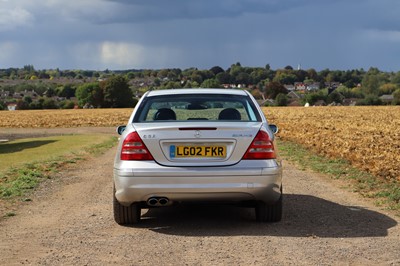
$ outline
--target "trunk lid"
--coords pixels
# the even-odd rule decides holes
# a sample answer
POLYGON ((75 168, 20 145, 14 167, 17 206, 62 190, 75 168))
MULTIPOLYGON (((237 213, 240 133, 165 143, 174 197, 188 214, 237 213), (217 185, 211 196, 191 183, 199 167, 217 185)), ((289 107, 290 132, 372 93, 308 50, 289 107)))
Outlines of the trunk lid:
POLYGON ((191 166, 222 166, 235 164, 239 162, 259 130, 262 124, 261 122, 235 122, 199 123, 192 123, 182 122, 170 123, 161 122, 157 123, 139 123, 134 125, 135 129, 154 158, 156 162, 162 165, 174 167, 191 166))

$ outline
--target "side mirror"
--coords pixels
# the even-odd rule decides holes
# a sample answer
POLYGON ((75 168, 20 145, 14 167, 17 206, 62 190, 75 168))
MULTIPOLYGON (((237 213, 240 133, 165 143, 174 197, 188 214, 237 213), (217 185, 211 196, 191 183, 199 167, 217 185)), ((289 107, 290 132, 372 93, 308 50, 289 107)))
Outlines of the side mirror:
POLYGON ((126 128, 126 126, 118 126, 116 130, 116 131, 119 135, 123 135, 122 134, 126 128))
POLYGON ((277 134, 279 130, 278 126, 274 124, 270 124, 269 127, 273 134, 277 134))

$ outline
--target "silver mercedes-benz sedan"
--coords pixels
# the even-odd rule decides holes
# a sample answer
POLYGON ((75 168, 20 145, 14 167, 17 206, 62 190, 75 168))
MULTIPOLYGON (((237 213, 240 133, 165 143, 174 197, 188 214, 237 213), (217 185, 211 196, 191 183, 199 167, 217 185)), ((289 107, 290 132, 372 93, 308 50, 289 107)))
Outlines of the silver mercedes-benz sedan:
POLYGON ((243 90, 221 89, 174 89, 168 90, 150 91, 144 94, 134 109, 127 125, 118 127, 117 131, 121 135, 114 164, 114 196, 113 205, 115 221, 119 224, 134 224, 140 221, 142 209, 190 202, 239 204, 254 207, 256 221, 271 222, 280 221, 282 216, 282 168, 274 143, 274 135, 278 129, 275 125, 269 125, 261 109, 251 94, 243 90))

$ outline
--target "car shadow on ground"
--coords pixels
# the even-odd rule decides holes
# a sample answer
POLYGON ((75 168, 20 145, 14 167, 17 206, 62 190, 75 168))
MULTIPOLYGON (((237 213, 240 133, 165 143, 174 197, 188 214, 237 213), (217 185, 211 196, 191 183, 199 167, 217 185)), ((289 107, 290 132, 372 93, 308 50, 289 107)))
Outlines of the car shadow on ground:
POLYGON ((388 229, 397 225, 395 220, 381 213, 357 206, 345 206, 313 196, 293 194, 286 194, 284 198, 284 209, 282 221, 277 223, 256 223, 254 209, 241 207, 222 205, 182 205, 171 207, 149 209, 146 213, 142 212, 141 224, 134 226, 147 229, 160 233, 171 235, 198 236, 230 236, 241 235, 303 237, 319 237, 336 238, 359 237, 380 237, 387 236, 388 229))
POLYGON ((39 147, 44 145, 56 142, 58 140, 37 140, 33 141, 27 141, 15 143, 6 143, 0 144, 0 154, 5 154, 23 151, 23 150, 33 148, 39 147))

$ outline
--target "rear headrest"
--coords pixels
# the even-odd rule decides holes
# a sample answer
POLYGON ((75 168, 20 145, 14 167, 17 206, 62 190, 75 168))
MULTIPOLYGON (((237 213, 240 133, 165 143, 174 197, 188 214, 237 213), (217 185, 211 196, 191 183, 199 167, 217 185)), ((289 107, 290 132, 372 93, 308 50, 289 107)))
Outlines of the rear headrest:
POLYGON ((241 116, 239 111, 233 108, 227 108, 223 110, 219 113, 219 115, 218 119, 221 120, 241 120, 241 116))
POLYGON ((154 115, 153 120, 176 120, 176 116, 175 112, 171 109, 167 108, 162 108, 158 110, 157 111, 154 115))

